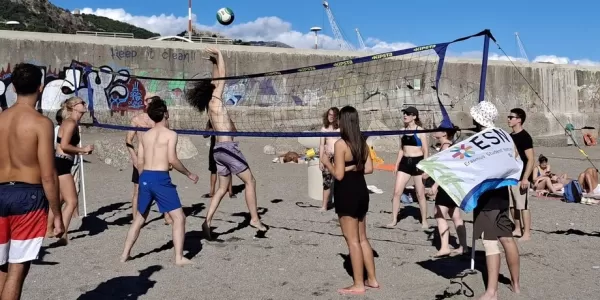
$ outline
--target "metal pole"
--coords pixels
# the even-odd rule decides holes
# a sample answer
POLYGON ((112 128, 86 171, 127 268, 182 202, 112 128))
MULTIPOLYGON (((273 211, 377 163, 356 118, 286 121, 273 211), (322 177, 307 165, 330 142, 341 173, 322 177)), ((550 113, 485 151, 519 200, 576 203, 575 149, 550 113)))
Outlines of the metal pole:
POLYGON ((191 41, 192 39, 192 0, 188 0, 188 37, 191 41))
POLYGON ((480 81, 479 102, 480 102, 485 100, 485 96, 486 78, 488 62, 489 48, 489 43, 490 39, 489 35, 486 34, 484 37, 484 45, 482 62, 481 73, 480 81))

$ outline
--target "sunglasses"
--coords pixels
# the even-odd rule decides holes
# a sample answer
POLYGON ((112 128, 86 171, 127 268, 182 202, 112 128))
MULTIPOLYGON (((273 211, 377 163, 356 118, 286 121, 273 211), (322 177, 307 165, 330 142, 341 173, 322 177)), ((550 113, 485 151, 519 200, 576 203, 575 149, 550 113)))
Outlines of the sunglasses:
POLYGON ((406 116, 414 116, 414 114, 409 112, 404 112, 402 113, 406 116))
POLYGON ((517 116, 510 116, 510 115, 506 117, 510 120, 517 118, 520 118, 517 116))

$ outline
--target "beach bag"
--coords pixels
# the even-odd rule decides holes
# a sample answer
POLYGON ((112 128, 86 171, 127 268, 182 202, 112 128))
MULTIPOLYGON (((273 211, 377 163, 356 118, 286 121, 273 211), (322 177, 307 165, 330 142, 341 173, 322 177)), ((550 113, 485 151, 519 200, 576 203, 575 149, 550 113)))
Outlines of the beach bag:
POLYGON ((566 203, 580 203, 583 195, 583 190, 578 180, 573 180, 567 184, 564 188, 564 199, 566 203))

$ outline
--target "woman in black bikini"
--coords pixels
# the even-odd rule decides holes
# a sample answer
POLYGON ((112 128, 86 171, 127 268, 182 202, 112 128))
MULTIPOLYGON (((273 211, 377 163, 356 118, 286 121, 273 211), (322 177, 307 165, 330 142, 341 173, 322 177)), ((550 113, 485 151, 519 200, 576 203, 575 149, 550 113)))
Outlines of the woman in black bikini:
POLYGON ((340 110, 340 116, 339 121, 341 137, 334 145, 334 165, 330 161, 328 156, 321 156, 320 161, 330 172, 334 178, 334 184, 335 210, 338 215, 342 232, 348 246, 353 272, 354 282, 352 286, 337 290, 342 294, 351 294, 355 295, 364 294, 367 288, 380 288, 376 278, 373 251, 366 234, 366 216, 369 204, 369 191, 363 174, 371 174, 373 170, 373 165, 369 155, 369 148, 360 131, 358 113, 354 107, 346 106, 340 110), (364 269, 367 269, 367 280, 364 280, 364 269))
MULTIPOLYGON (((80 139, 78 124, 83 115, 87 112, 85 103, 80 97, 72 97, 65 101, 61 106, 63 120, 58 131, 57 143, 55 157, 55 166, 59 180, 59 188, 62 199, 65 203, 63 210, 63 221, 65 225, 65 233, 60 241, 63 244, 68 244, 68 239, 67 234, 70 222, 77 206, 78 200, 75 184, 71 171, 73 164, 74 156, 81 154, 90 154, 93 150, 93 146, 89 145, 82 148, 78 147, 80 139)), ((54 217, 49 211, 49 221, 54 217)))
MULTIPOLYGON (((400 209, 400 198, 409 180, 412 176, 414 182, 420 210, 422 228, 428 228, 427 215, 427 203, 425 195, 425 189, 422 178, 423 171, 419 170, 416 166, 423 159, 428 157, 428 143, 426 133, 421 133, 417 134, 404 134, 401 138, 401 147, 398 154, 394 173, 396 179, 392 201, 392 222, 385 226, 391 228, 395 227, 398 221, 398 216, 400 209)), ((419 117, 419 111, 414 107, 408 107, 402 111, 406 131, 423 130, 419 117)))
MULTIPOLYGON (((436 258, 465 253, 467 250, 466 229, 457 204, 449 196, 444 189, 440 188, 437 183, 434 183, 430 192, 431 196, 435 197, 435 216, 437 223, 441 241, 441 245, 439 251, 433 256, 436 258), (460 246, 452 251, 449 246, 449 227, 445 216, 450 216, 454 224, 457 234, 460 246)), ((434 138, 440 143, 440 152, 448 149, 451 145, 457 130, 456 127, 452 129, 447 129, 444 131, 439 131, 434 134, 434 138)), ((437 128, 441 130, 442 128, 437 128)))

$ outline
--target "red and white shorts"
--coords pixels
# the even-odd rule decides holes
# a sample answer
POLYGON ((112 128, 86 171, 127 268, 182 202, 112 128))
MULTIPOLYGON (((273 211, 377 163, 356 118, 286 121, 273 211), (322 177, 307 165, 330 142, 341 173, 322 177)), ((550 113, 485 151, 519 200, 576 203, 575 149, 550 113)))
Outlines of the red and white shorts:
POLYGON ((9 263, 23 263, 37 259, 45 236, 48 213, 48 203, 42 185, 17 182, 7 182, 5 183, 0 183, 0 266, 9 263))

